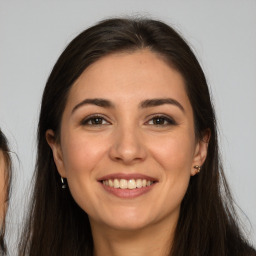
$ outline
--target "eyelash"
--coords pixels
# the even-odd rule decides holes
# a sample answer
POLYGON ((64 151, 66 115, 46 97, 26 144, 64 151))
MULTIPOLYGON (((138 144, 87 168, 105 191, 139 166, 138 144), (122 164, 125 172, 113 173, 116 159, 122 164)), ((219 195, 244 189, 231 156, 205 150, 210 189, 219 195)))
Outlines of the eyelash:
POLYGON ((152 117, 145 123, 149 124, 150 121, 154 121, 152 122, 154 123, 149 125, 161 126, 165 126, 176 125, 178 124, 174 121, 175 120, 167 116, 163 115, 156 115, 152 117), (158 120, 158 121, 160 120, 164 122, 165 123, 160 124, 156 123, 153 122, 158 120))
POLYGON ((109 124, 111 123, 107 121, 106 120, 106 119, 100 115, 96 115, 98 114, 94 115, 93 115, 86 118, 81 121, 81 125, 87 125, 94 126, 107 125, 103 123, 93 123, 91 122, 93 121, 97 121, 95 120, 99 119, 102 121, 100 122, 104 121, 109 124), (90 121, 91 123, 89 123, 90 121))
MULTIPOLYGON (((171 118, 164 115, 156 115, 152 117, 144 124, 158 126, 164 126, 177 125, 177 123, 171 118), (150 124, 150 123, 152 120, 153 122, 152 124, 150 124), (160 123, 154 123, 155 120, 155 122, 160 122, 160 123), (162 122, 164 122, 165 123, 161 123, 162 122)), ((99 126, 108 124, 112 124, 100 115, 93 115, 86 118, 81 121, 81 125, 94 126, 99 126), (106 123, 101 123, 103 122, 105 122, 106 123), (98 122, 97 120, 98 118, 98 122), (99 121, 100 123, 98 123, 99 121), (96 123, 93 123, 94 122, 96 123)))

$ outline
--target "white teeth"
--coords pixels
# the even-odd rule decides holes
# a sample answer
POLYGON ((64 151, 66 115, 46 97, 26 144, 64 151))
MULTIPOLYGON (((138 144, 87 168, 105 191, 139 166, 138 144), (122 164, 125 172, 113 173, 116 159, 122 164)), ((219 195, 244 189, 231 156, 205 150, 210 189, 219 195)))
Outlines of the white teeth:
POLYGON ((123 179, 121 179, 119 183, 120 183, 120 188, 123 189, 127 189, 127 180, 123 179))
POLYGON ((112 180, 108 180, 108 183, 109 187, 113 187, 114 185, 113 181, 112 180))
POLYGON ((142 186, 142 180, 141 179, 137 179, 136 182, 136 186, 137 188, 141 188, 142 186))
POLYGON ((136 183, 134 179, 130 179, 128 182, 128 186, 127 184, 128 189, 132 189, 136 188, 136 183))
POLYGON ((151 181, 144 179, 136 179, 138 180, 132 179, 128 180, 124 179, 116 179, 112 180, 111 179, 107 180, 104 180, 102 183, 107 186, 116 188, 125 189, 133 189, 140 188, 152 185, 153 183, 153 181, 151 181))
POLYGON ((119 180, 118 179, 114 179, 114 188, 119 188, 119 180))

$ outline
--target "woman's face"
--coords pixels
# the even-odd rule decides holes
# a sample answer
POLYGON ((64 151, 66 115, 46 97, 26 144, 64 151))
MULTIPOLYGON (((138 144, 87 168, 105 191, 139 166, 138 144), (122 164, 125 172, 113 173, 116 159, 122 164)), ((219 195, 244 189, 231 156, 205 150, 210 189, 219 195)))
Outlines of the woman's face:
POLYGON ((188 186, 191 175, 195 175, 196 171, 193 166, 202 164, 206 156, 207 144, 196 140, 195 135, 192 109, 185 90, 184 80, 179 72, 172 68, 158 55, 147 50, 142 50, 131 53, 122 53, 114 54, 104 57, 87 68, 71 88, 61 122, 61 136, 59 144, 51 139, 52 131, 47 131, 47 139, 52 148, 56 165, 61 176, 67 178, 69 188, 75 201, 89 216, 90 222, 117 229, 130 230, 151 226, 160 221, 176 222, 179 214, 180 205, 188 186))
POLYGON ((5 174, 5 164, 4 155, 2 151, 1 149, 0 152, 0 228, 3 220, 5 209, 5 199, 6 195, 5 174))

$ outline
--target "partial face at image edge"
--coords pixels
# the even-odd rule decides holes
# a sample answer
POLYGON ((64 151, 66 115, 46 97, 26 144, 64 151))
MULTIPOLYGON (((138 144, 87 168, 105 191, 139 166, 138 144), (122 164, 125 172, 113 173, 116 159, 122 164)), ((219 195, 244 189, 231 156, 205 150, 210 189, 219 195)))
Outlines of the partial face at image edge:
POLYGON ((1 227, 3 222, 6 210, 6 198, 7 194, 6 173, 6 162, 4 154, 2 150, 0 150, 0 227, 1 227))

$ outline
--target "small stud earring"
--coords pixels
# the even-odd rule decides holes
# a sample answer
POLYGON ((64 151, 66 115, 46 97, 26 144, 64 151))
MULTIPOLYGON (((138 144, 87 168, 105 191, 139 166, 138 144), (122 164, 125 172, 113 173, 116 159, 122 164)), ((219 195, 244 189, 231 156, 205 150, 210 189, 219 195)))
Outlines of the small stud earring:
POLYGON ((201 167, 198 165, 194 165, 196 166, 192 167, 196 169, 196 174, 200 173, 201 167))
POLYGON ((61 185, 62 189, 66 189, 67 187, 67 186, 63 178, 61 176, 61 181, 62 187, 61 185))

